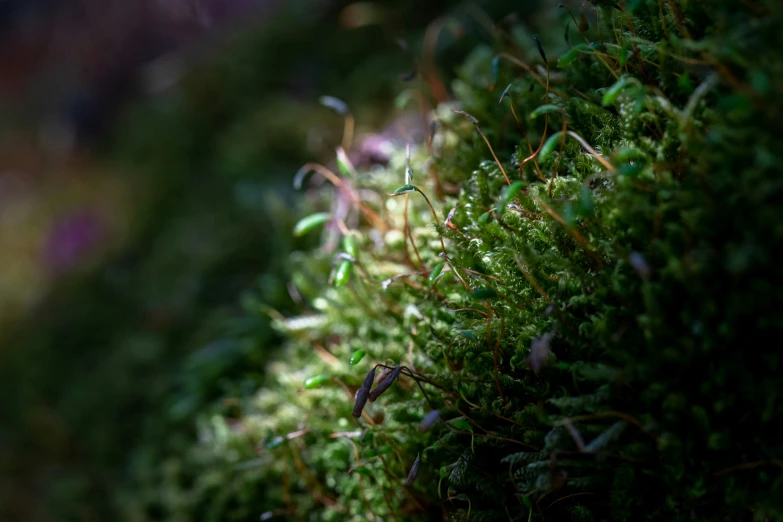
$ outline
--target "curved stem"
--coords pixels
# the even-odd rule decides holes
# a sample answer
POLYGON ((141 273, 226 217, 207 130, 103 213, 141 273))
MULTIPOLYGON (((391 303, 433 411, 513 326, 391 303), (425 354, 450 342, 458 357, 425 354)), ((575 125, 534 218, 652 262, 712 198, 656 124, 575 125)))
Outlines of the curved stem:
MULTIPOLYGON (((428 197, 417 187, 414 189, 423 196, 435 220, 436 225, 440 224, 438 219, 437 214, 428 197)), ((443 254, 446 255, 446 251, 445 244, 443 238, 441 234, 439 234, 439 237, 442 249, 443 254)))
POLYGON ((354 131, 355 125, 355 120, 352 114, 348 113, 345 117, 344 122, 343 138, 341 143, 341 147, 347 152, 349 151, 351 146, 353 142, 354 131))
MULTIPOLYGON (((405 194, 404 207, 404 231, 406 238, 406 243, 409 238, 419 264, 423 270, 425 267, 421 257, 418 249, 416 245, 412 234, 408 217, 408 209, 409 203, 408 194, 405 194)), ((408 256, 410 260, 410 256, 408 255, 408 256)), ((406 249, 407 252, 407 246, 406 249)))
MULTIPOLYGON (((550 90, 548 84, 548 79, 545 81, 541 79, 539 75, 535 73, 531 67, 515 57, 507 53, 501 53, 496 56, 504 58, 527 71, 541 86, 546 88, 549 93, 550 90)), ((551 88, 551 92, 555 93, 557 96, 566 100, 570 98, 567 94, 551 88)))
POLYGON ((501 163, 497 157, 489 141, 485 135, 481 130, 478 125, 479 124, 474 124, 476 129, 482 137, 487 145, 496 163, 500 169, 508 185, 512 184, 511 183, 505 170, 501 163))
POLYGON ((571 130, 567 130, 567 134, 572 137, 579 142, 581 146, 605 167, 609 171, 613 174, 617 174, 617 172, 613 165, 610 163, 593 148, 580 136, 575 132, 571 130))

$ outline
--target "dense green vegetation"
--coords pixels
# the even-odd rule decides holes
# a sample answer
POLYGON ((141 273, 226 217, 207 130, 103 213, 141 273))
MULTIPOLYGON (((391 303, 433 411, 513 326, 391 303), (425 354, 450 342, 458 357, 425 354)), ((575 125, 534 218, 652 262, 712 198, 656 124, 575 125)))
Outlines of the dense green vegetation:
POLYGON ((256 300, 257 314, 270 313, 287 341, 284 354, 270 364, 263 389, 243 401, 241 412, 203 420, 203 443, 192 451, 210 473, 182 490, 213 496, 214 519, 243 519, 255 512, 297 520, 449 519, 455 520, 782 520, 783 451, 776 421, 780 416, 780 351, 768 342, 779 337, 781 297, 773 253, 781 240, 781 178, 773 147, 779 131, 780 37, 772 3, 636 1, 617 6, 609 2, 573 14, 560 10, 560 27, 540 28, 541 44, 520 24, 507 33, 498 27, 494 45, 476 47, 452 86, 460 105, 442 105, 432 114, 433 134, 412 150, 410 180, 401 147, 386 169, 354 169, 340 158, 327 183, 304 183, 321 204, 315 209, 335 216, 323 234, 323 248, 291 255, 292 280, 305 308, 300 316, 283 317, 256 300), (356 391, 375 364, 407 367, 387 392, 365 406, 358 424, 351 415, 356 391), (402 485, 418 455, 420 462, 414 484, 402 485), (436 423, 423 431, 421 423, 434 410, 440 411, 436 423))
MULTIPOLYGON (((496 12, 490 39, 474 46, 449 86, 455 100, 427 110, 433 99, 431 69, 405 89, 385 78, 375 85, 396 85, 398 108, 420 108, 432 132, 411 144, 410 160, 399 142, 387 165, 356 165, 329 150, 323 166, 307 165, 296 176, 300 239, 289 243, 295 220, 278 217, 276 239, 246 240, 269 230, 263 200, 224 200, 222 219, 241 209, 260 216, 232 235, 248 263, 204 263, 201 274, 246 275, 234 285, 216 284, 217 300, 199 299, 199 311, 180 324, 175 345, 207 346, 190 357, 175 393, 165 384, 153 398, 166 397, 165 424, 155 417, 131 468, 136 481, 121 494, 120 506, 130 520, 704 520, 783 520, 783 443, 776 420, 783 414, 780 383, 781 279, 774 260, 783 235, 783 184, 775 148, 781 130, 781 17, 775 2, 637 0, 544 8, 534 27, 496 12), (406 367, 388 390, 353 416, 357 393, 376 364, 406 367), (291 282, 262 277, 261 291, 247 282, 269 258, 274 271, 287 273, 291 282), (220 312, 242 290, 241 311, 220 312), (197 418, 198 438, 183 428, 197 418), (276 339, 284 340, 280 352, 268 354, 276 339), (176 442, 164 432, 177 425, 176 442)), ((269 118, 273 97, 253 115, 233 97, 201 127, 213 138, 194 138, 177 151, 169 139, 129 140, 130 157, 151 157, 182 170, 210 164, 247 184, 250 167, 276 158, 300 131, 282 135, 261 153, 248 128, 269 118), (205 141, 222 145, 204 152, 197 145, 205 141), (160 142, 162 150, 150 155, 144 147, 160 142), (243 114, 230 126, 220 115, 243 114)), ((283 107, 297 130, 317 125, 298 101, 283 107)), ((183 136, 196 125, 172 117, 182 131, 156 124, 161 134, 183 136)), ((299 166, 289 165, 297 150, 273 168, 287 182, 299 166)), ((95 319, 97 311, 85 311, 85 320, 61 319, 75 329, 95 319)), ((111 338, 124 347, 128 330, 112 327, 111 338)), ((152 303, 171 293, 150 282, 152 303)), ((168 236, 154 234, 161 255, 169 251, 168 236)), ((345 96, 361 124, 360 102, 345 96)), ((429 51, 425 37, 411 46, 419 53, 429 51)), ((112 350, 140 358, 150 350, 112 350)), ((231 76, 216 72, 213 87, 231 76)))

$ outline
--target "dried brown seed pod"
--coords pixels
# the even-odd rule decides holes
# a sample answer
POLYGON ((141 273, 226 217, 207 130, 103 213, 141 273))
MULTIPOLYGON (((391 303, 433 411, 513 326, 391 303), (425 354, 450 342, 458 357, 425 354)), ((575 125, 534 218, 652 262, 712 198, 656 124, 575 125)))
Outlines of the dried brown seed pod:
POLYGON ((374 389, 370 392, 368 397, 370 402, 374 402, 378 397, 391 387, 391 386, 398 377, 402 369, 402 366, 396 368, 374 389))
POLYGON ((391 374, 394 369, 395 368, 390 367, 386 367, 382 369, 382 370, 377 376, 375 379, 375 383, 377 384, 385 380, 388 375, 391 374))
POLYGON ((440 410, 433 410, 426 415, 421 422, 419 427, 420 431, 425 432, 432 428, 432 427, 437 421, 440 415, 440 410))
POLYGON ((356 396, 356 401, 351 415, 358 419, 361 415, 364 407, 366 405, 369 393, 369 388, 360 387, 357 391, 356 396))
POLYGON ((377 366, 376 366, 371 369, 371 370, 367 375, 361 387, 361 388, 365 388, 369 391, 370 388, 372 387, 375 376, 377 366))
POLYGON ((406 486, 410 486, 413 484, 417 477, 420 465, 420 454, 418 454, 413 464, 406 480, 404 484, 406 486))
POLYGON ((356 400, 352 413, 353 416, 358 419, 361 415, 364 407, 365 406, 373 383, 375 378, 376 367, 373 367, 367 375, 361 387, 357 391, 355 396, 356 400))

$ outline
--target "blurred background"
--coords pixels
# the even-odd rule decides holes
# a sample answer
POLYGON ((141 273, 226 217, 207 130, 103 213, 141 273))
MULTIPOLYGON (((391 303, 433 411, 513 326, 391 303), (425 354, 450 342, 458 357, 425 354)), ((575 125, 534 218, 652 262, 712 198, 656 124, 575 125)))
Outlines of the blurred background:
POLYGON ((307 206, 290 189, 294 172, 306 161, 329 161, 342 136, 343 118, 318 103, 320 95, 332 95, 347 103, 357 122, 356 162, 383 161, 377 138, 399 137, 416 129, 417 121, 394 112, 394 99, 402 90, 424 85, 411 57, 427 46, 437 57, 437 72, 426 89, 432 104, 446 97, 450 69, 478 39, 490 40, 492 22, 509 13, 501 1, 460 4, 444 1, 345 2, 324 0, 2 0, 0 8, 0 521, 194 520, 204 518, 197 499, 165 500, 165 476, 177 462, 169 458, 196 440, 196 416, 237 407, 233 397, 253 394, 277 342, 264 317, 245 311, 251 302, 264 302, 284 312, 296 306, 286 288, 287 253, 306 244, 292 242, 291 227, 307 206), (425 35, 432 21, 450 12, 459 21, 428 44, 425 35))

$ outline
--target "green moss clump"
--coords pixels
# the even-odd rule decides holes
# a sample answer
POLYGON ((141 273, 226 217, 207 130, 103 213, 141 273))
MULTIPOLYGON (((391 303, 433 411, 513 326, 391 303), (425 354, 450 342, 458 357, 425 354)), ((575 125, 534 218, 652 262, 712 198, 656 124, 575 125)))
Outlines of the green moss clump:
POLYGON ((546 37, 541 50, 520 25, 491 47, 479 47, 465 63, 454 86, 460 104, 439 106, 430 117, 438 123, 434 134, 412 152, 410 181, 403 150, 386 167, 336 179, 337 188, 310 188, 340 219, 324 235, 349 231, 356 248, 295 253, 291 259, 292 281, 307 310, 299 318, 275 316, 278 329, 289 339, 283 357, 269 367, 267 383, 238 420, 213 419, 204 428, 203 454, 241 470, 218 489, 241 505, 244 491, 265 488, 251 503, 266 513, 296 520, 668 520, 783 520, 783 441, 776 422, 783 413, 780 381, 781 353, 773 343, 782 334, 780 276, 774 256, 783 238, 783 181, 775 151, 782 107, 773 94, 783 87, 779 17, 772 2, 641 2, 598 3, 589 30, 561 9, 561 23, 569 22, 568 48, 546 37), (351 416, 355 393, 376 363, 411 369, 356 420, 351 416), (441 416, 429 431, 420 430, 422 418, 436 408, 441 416), (422 463, 413 486, 402 485, 418 454, 422 463), (303 383, 315 375, 330 376, 309 389, 303 383), (367 353, 357 365, 348 364, 357 349, 367 353), (499 105, 500 87, 509 84, 505 98, 499 105))

